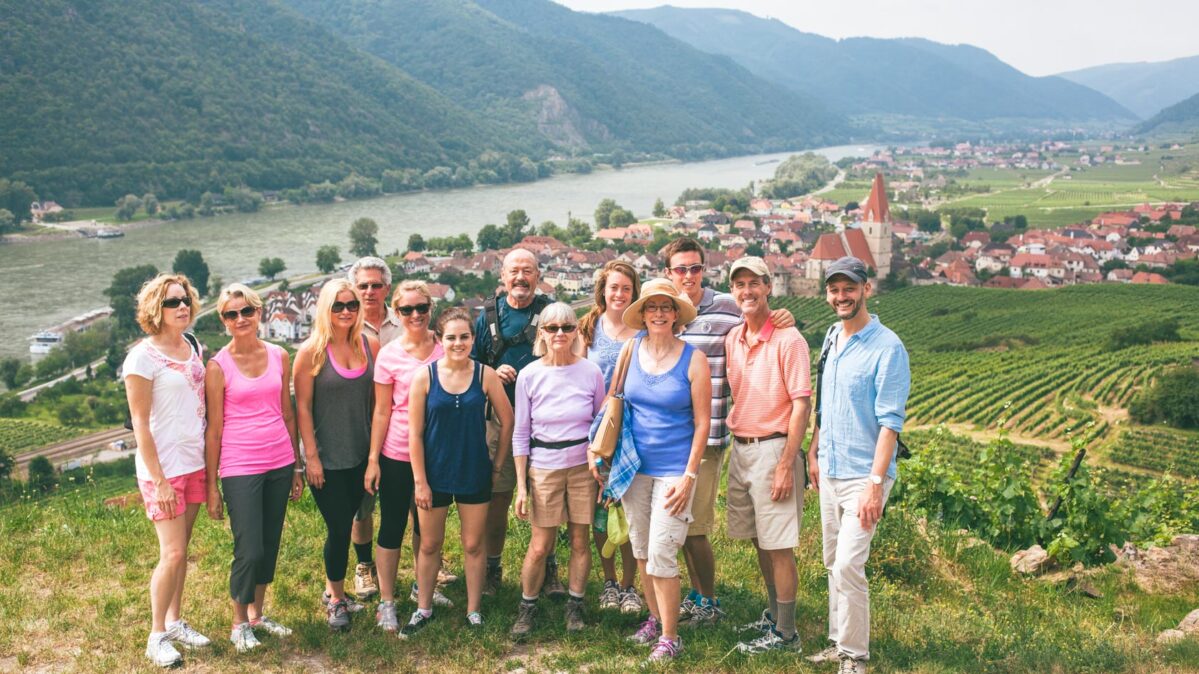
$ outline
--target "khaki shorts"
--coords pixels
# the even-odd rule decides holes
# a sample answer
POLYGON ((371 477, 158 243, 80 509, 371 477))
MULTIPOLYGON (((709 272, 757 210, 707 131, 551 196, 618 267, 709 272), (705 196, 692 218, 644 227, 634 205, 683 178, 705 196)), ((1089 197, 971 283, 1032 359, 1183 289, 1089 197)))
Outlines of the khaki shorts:
POLYGON ((674 578, 679 576, 678 552, 686 540, 688 525, 691 521, 691 508, 696 494, 692 493, 692 501, 679 515, 671 515, 665 507, 666 491, 683 476, 655 477, 637 473, 622 499, 629 527, 629 536, 634 558, 647 561, 646 572, 650 575, 662 578, 674 578))
POLYGON ((708 446, 705 450, 697 475, 692 508, 693 520, 687 532, 687 536, 708 536, 713 532, 715 521, 715 505, 719 489, 725 454, 723 448, 708 446))
POLYGON ((528 470, 528 488, 531 525, 538 527, 555 528, 567 523, 590 525, 594 512, 598 487, 586 463, 575 467, 560 469, 541 469, 530 466, 528 470))
POLYGON ((729 461, 727 500, 727 535, 734 539, 757 539, 757 546, 764 550, 792 549, 798 545, 804 500, 804 462, 797 452, 793 468, 793 490, 789 498, 782 501, 771 501, 771 489, 775 470, 786 443, 786 437, 744 444, 735 440, 729 461))
MULTIPOLYGON (((492 485, 492 494, 510 492, 515 491, 516 479, 514 460, 510 450, 507 457, 492 485)), ((501 426, 498 419, 488 419, 486 426, 486 439, 490 456, 494 465, 495 457, 498 450, 501 426)))

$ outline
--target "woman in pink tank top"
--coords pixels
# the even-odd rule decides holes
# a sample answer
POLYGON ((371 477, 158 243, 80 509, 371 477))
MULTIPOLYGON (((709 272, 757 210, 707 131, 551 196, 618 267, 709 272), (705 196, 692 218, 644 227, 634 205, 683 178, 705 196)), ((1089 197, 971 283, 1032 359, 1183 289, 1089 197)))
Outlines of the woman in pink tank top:
POLYGON ((229 581, 234 618, 231 640, 239 653, 259 646, 254 629, 281 637, 292 632, 263 614, 266 586, 273 580, 288 498, 298 501, 303 489, 294 411, 290 394, 290 370, 286 350, 257 338, 262 302, 253 289, 234 283, 223 290, 217 302, 217 312, 232 337, 231 342, 209 361, 205 379, 208 419, 205 447, 209 494, 207 505, 210 518, 222 519, 222 501, 228 509, 234 540, 234 557, 229 581))

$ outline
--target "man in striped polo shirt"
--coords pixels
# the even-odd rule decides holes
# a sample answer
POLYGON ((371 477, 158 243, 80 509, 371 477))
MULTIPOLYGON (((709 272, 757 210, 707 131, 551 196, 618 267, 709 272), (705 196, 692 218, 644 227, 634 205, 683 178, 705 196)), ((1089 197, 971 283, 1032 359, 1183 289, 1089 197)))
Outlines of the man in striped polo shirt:
MULTIPOLYGON (((716 622, 722 614, 715 596, 715 562, 709 538, 715 520, 714 511, 724 457, 724 449, 730 444, 727 423, 729 391, 725 367, 724 337, 742 321, 741 312, 731 295, 703 287, 705 269, 705 250, 694 238, 682 237, 673 240, 661 250, 666 274, 678 291, 686 294, 698 311, 698 316, 679 337, 704 353, 709 359, 712 388, 711 423, 709 438, 694 490, 692 510, 693 519, 683 549, 692 588, 681 605, 681 619, 690 619, 693 624, 708 624, 716 622)), ((794 327, 795 319, 784 308, 770 314, 775 326, 781 328, 794 327)))
POLYGON ((753 540, 769 603, 760 620, 747 626, 762 631, 758 638, 738 644, 737 650, 753 655, 779 649, 799 652, 800 642, 795 626, 795 606, 798 581, 793 549, 798 545, 804 498, 804 471, 800 453, 810 411, 811 387, 809 373, 810 358, 807 344, 797 329, 777 329, 771 321, 768 300, 771 289, 770 273, 763 259, 748 256, 735 261, 730 270, 730 288, 746 320, 725 338, 728 375, 734 406, 727 422, 734 437, 729 466, 727 502, 727 532, 732 539, 753 540))

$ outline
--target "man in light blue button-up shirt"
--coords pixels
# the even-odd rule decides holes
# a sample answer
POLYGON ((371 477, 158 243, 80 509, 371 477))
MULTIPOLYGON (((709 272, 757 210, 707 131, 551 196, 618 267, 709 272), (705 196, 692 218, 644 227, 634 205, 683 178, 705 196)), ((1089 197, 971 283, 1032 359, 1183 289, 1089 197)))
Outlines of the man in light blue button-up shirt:
POLYGON ((808 453, 810 485, 820 493, 824 562, 829 574, 829 638, 833 645, 808 659, 814 662, 842 660, 842 671, 864 672, 869 653, 869 593, 864 569, 875 528, 897 474, 895 456, 910 387, 909 358, 902 341, 865 308, 871 288, 864 262, 847 256, 831 264, 825 274, 826 299, 840 320, 826 335, 822 351, 823 367, 816 410, 817 424, 808 453))

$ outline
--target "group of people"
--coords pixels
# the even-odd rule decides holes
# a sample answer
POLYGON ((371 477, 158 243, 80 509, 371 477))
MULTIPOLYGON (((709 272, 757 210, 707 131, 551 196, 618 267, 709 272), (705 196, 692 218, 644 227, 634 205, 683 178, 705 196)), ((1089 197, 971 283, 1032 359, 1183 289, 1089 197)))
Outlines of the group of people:
POLYGON ((646 616, 629 639, 650 647, 648 661, 671 660, 682 652, 679 624, 712 625, 725 615, 716 593, 716 563, 710 542, 723 466, 728 463, 727 534, 754 544, 768 603, 738 651, 801 650, 795 624, 796 562, 805 485, 819 492, 825 565, 829 573, 829 646, 808 659, 840 662, 842 672, 864 672, 869 653, 869 603, 864 569, 872 536, 895 477, 895 452, 910 381, 906 350, 898 338, 865 310, 870 287, 866 265, 854 258, 839 259, 825 273, 826 298, 839 319, 824 336, 814 397, 808 347, 787 310, 770 310, 771 274, 760 257, 738 258, 730 269, 730 294, 704 287, 705 250, 697 241, 680 237, 663 249, 664 276, 644 282, 625 261, 611 261, 597 274, 594 305, 585 316, 536 292, 541 277, 535 255, 517 248, 503 259, 502 288, 475 318, 461 308, 445 309, 431 326, 433 302, 425 283, 409 280, 392 290, 390 268, 379 258, 364 258, 321 288, 310 335, 290 363, 286 351, 257 337, 262 303, 255 291, 237 283, 221 290, 215 307, 232 340, 205 364, 199 343, 187 332, 200 302, 187 277, 163 274, 147 283, 138 296, 138 320, 148 336, 131 349, 123 370, 138 449, 137 474, 162 552, 151 582, 152 625, 146 653, 158 665, 179 662, 179 649, 209 643, 180 616, 188 540, 202 502, 215 520, 227 507, 234 540, 230 582, 233 618, 231 639, 239 652, 258 647, 256 632, 284 636, 291 631, 264 615, 264 597, 275 571, 287 502, 301 497, 306 482, 326 525, 324 603, 329 627, 346 630, 365 596, 378 587, 377 627, 411 639, 452 602, 437 590, 449 505, 457 504, 467 599, 466 625, 483 625, 482 602, 503 583, 501 561, 510 512, 531 524, 531 538, 520 572, 520 600, 510 635, 522 639, 536 628, 540 596, 565 594, 567 631, 585 629, 584 595, 592 562, 591 543, 606 548, 610 512, 627 518, 628 541, 602 562, 604 581, 599 607, 646 616), (411 516, 415 609, 403 625, 396 615, 396 567, 411 516), (611 396, 624 408, 621 442, 613 457, 599 456, 590 439, 611 396), (565 588, 558 579, 556 545, 563 527, 570 551, 565 588), (356 599, 346 589, 351 542, 358 555, 356 599), (371 551, 375 497, 380 514, 377 547, 371 551), (690 590, 682 594, 679 551, 689 573, 690 590), (806 456, 802 446, 814 408, 816 421, 806 456))

